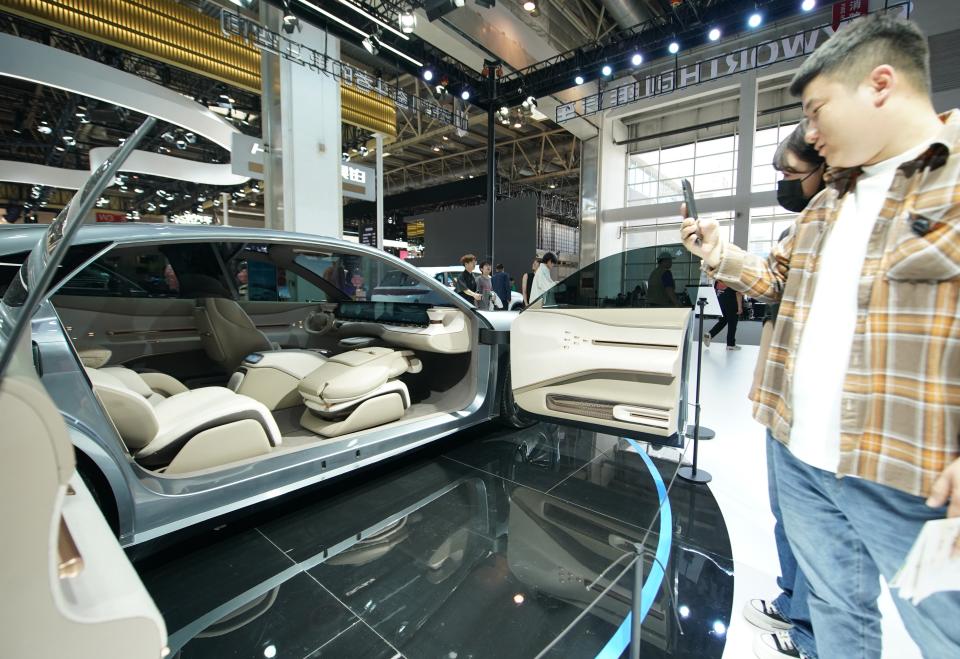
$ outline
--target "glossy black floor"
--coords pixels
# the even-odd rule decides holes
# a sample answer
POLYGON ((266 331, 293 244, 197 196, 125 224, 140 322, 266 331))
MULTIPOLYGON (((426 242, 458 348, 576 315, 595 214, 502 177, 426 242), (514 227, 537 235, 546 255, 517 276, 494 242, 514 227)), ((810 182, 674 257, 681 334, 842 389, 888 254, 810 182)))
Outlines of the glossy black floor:
POLYGON ((672 479, 677 467, 674 449, 646 451, 668 487, 673 537, 660 538, 657 488, 646 463, 629 443, 613 436, 549 425, 508 432, 492 424, 458 434, 425 451, 281 502, 140 560, 136 565, 167 623, 173 657, 193 658, 440 657, 448 659, 534 657, 596 657, 630 610, 633 575, 620 575, 638 542, 648 549, 643 574, 649 577, 657 544, 669 540, 672 545, 662 584, 643 623, 641 657, 721 657, 733 598, 733 563, 725 524, 709 489, 672 479), (578 621, 578 615, 593 601, 595 605, 578 621))

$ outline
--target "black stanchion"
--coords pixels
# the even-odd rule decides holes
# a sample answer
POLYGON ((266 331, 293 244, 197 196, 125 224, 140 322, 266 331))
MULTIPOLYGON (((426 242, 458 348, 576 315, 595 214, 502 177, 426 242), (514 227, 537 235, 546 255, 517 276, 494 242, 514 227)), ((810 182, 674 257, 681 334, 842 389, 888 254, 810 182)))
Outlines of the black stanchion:
POLYGON ((645 548, 641 545, 635 543, 636 555, 633 573, 634 577, 632 604, 631 635, 631 639, 629 647, 629 659, 639 659, 640 654, 642 622, 641 617, 641 605, 642 599, 641 595, 643 587, 644 577, 644 564, 645 548))
MULTIPOLYGON (((676 475, 684 481, 700 484, 706 484, 712 480, 712 476, 706 471, 698 468, 698 444, 701 438, 700 416, 701 408, 700 398, 703 343, 703 322, 705 305, 707 301, 705 297, 699 297, 697 304, 699 311, 698 351, 695 391, 695 417, 693 429, 694 448, 692 465, 680 467, 676 475)), ((689 426, 687 432, 689 433, 689 426)))

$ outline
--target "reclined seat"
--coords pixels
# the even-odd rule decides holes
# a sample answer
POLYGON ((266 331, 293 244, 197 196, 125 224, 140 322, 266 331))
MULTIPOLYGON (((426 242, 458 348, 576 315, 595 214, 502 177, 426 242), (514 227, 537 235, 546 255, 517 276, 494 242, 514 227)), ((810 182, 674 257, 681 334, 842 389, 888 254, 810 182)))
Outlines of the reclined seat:
POLYGON ((422 364, 412 351, 397 351, 383 347, 370 347, 347 352, 332 357, 301 381, 298 388, 307 408, 301 418, 301 426, 324 437, 333 437, 389 423, 400 419, 411 404, 409 392, 406 385, 396 378, 405 373, 419 373, 422 369, 422 364))
POLYGON ((206 297, 196 299, 194 311, 195 322, 201 338, 201 343, 207 355, 227 373, 233 373, 241 363, 245 356, 251 353, 278 349, 263 332, 259 330, 241 306, 235 300, 224 297, 206 297))
POLYGON ((139 464, 152 469, 165 468, 165 474, 181 473, 214 467, 268 453, 282 442, 279 429, 269 410, 260 402, 221 387, 209 387, 185 391, 166 397, 153 391, 136 372, 122 368, 85 369, 95 391, 126 445, 139 464))

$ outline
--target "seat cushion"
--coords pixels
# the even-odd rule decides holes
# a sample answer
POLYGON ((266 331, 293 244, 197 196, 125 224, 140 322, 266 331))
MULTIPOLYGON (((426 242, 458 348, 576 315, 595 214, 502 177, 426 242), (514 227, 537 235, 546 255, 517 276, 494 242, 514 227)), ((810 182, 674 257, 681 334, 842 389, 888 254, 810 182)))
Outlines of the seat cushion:
POLYGON ((162 462, 170 459, 185 441, 201 431, 243 419, 252 419, 261 423, 272 446, 279 446, 282 441, 280 431, 270 411, 261 403, 249 397, 238 394, 224 387, 206 387, 175 395, 160 402, 154 409, 159 427, 154 439, 136 454, 137 459, 150 458, 150 462, 162 462))
POLYGON ((373 391, 391 379, 397 377, 408 370, 409 364, 405 353, 382 347, 369 347, 346 352, 332 357, 302 380, 299 386, 300 393, 306 400, 321 401, 327 404, 336 404, 358 399, 373 391))

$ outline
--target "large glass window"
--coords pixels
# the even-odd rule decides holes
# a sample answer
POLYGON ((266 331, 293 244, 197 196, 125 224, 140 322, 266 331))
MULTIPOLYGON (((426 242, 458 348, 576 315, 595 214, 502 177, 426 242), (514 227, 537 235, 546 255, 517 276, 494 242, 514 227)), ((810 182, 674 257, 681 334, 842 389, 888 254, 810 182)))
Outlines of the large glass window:
POLYGON ((788 211, 779 206, 770 207, 752 208, 750 217, 749 246, 749 252, 762 256, 767 256, 775 243, 779 242, 780 236, 793 225, 797 217, 797 213, 788 211))
POLYGON ((698 198, 732 196, 735 192, 738 136, 732 136, 703 140, 687 144, 631 154, 628 159, 627 182, 627 206, 676 202, 682 201, 681 179, 690 179, 698 198))
POLYGON ((771 165, 777 148, 781 142, 792 133, 798 122, 793 122, 758 130, 755 135, 754 151, 752 165, 752 192, 760 192, 776 190, 776 186, 779 179, 779 173, 771 165))
POLYGON ((111 250, 72 277, 56 293, 60 295, 136 298, 155 298, 202 297, 208 295, 228 295, 228 290, 217 267, 212 248, 209 244, 186 244, 184 245, 132 247, 111 250))

